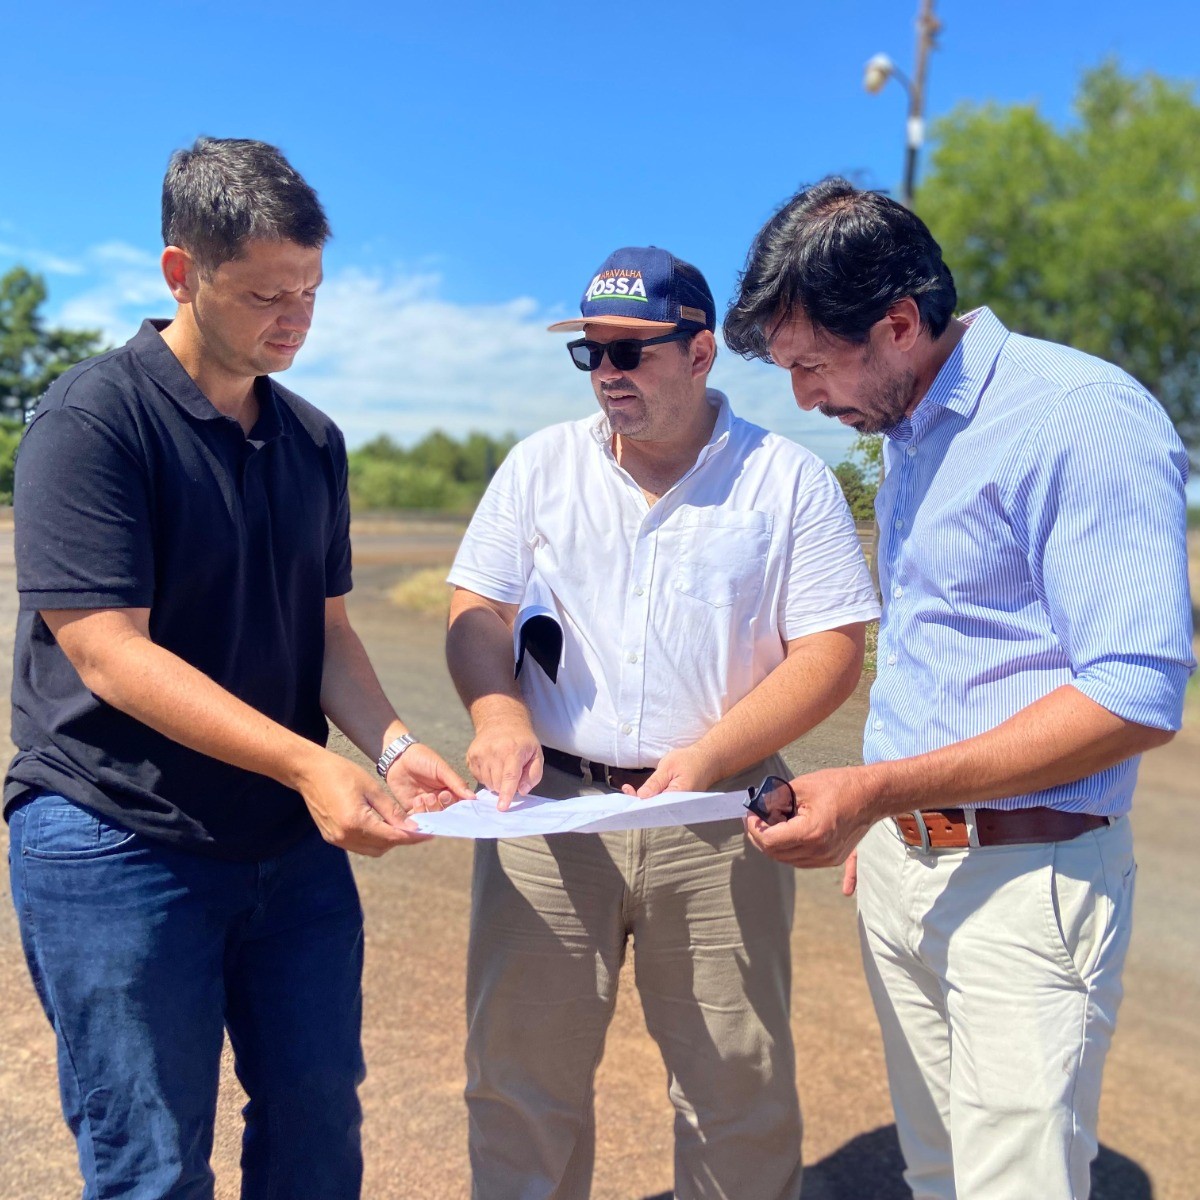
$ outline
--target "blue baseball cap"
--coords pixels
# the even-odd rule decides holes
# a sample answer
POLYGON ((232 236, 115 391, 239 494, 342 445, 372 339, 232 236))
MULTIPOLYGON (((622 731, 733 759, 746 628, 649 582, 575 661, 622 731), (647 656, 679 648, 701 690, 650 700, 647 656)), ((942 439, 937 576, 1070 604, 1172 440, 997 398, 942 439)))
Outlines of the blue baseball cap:
POLYGON ((658 330, 715 330, 716 314, 711 289, 698 269, 658 247, 626 247, 611 254, 595 273, 582 297, 580 318, 554 323, 547 328, 552 332, 578 331, 589 325, 644 328, 658 330))

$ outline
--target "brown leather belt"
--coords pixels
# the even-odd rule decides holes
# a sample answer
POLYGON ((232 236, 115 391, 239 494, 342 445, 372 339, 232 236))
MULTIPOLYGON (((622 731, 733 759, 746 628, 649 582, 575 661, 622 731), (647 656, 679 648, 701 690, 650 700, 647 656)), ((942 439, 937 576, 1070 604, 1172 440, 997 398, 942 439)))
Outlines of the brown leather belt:
POLYGON ((893 817, 905 844, 926 849, 947 849, 1012 845, 1066 841, 1109 824, 1109 818, 1087 814, 1066 812, 1046 807, 1030 807, 1012 810, 977 808, 973 810, 976 836, 974 840, 970 837, 970 824, 962 807, 927 811, 893 817))
POLYGON ((554 748, 543 745, 542 750, 545 763, 559 770, 591 782, 603 782, 614 790, 619 790, 626 784, 638 789, 653 774, 653 768, 641 769, 630 769, 614 767, 568 754, 554 748))

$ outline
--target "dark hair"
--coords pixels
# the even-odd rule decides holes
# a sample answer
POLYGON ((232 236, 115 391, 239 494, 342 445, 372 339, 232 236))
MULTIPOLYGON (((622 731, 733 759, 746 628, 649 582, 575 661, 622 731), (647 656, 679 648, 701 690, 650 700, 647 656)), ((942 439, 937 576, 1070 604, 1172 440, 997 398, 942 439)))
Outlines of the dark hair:
POLYGON ((193 255, 202 271, 209 272, 240 255, 247 239, 291 241, 308 248, 321 247, 330 235, 329 225, 316 193, 275 147, 255 140, 200 137, 191 148, 174 152, 164 178, 162 197, 162 232, 165 245, 179 246, 193 255))
POLYGON ((913 212, 878 192, 859 189, 843 178, 832 177, 796 194, 763 226, 753 242, 734 298, 724 319, 724 339, 731 349, 744 357, 770 360, 769 343, 776 329, 801 310, 817 328, 851 343, 864 344, 872 327, 896 303, 908 297, 917 303, 922 324, 936 340, 945 331, 958 299, 953 278, 929 229, 913 212))

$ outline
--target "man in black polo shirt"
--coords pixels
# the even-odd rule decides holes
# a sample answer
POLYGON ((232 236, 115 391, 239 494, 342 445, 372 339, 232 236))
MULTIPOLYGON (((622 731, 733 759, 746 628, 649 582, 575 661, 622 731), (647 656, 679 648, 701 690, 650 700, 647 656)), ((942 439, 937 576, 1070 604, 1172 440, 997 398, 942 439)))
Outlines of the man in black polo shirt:
POLYGON ((70 370, 43 398, 18 454, 14 507, 20 605, 13 684, 13 758, 3 796, 11 830, 12 888, 31 974, 58 1038, 61 1095, 90 1197, 212 1197, 211 1147, 223 1026, 228 1028, 247 1095, 243 1197, 334 1198, 358 1196, 362 916, 345 849, 373 855, 416 840, 402 807, 430 808, 471 793, 436 753, 412 739, 385 697, 344 609, 351 583, 347 465, 343 439, 331 420, 268 377, 290 365, 310 325, 328 225, 316 195, 274 148, 252 141, 203 139, 173 157, 163 188, 164 277, 179 307, 171 322, 146 322, 129 344, 70 370), (325 748, 328 717, 378 764, 388 786, 325 748))

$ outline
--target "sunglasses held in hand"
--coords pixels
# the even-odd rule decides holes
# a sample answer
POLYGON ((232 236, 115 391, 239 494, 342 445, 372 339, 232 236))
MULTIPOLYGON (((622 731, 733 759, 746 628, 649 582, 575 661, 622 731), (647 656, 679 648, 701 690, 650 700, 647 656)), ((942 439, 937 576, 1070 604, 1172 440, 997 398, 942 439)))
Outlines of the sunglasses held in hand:
POLYGON ((606 343, 583 338, 567 343, 567 349, 577 369, 590 372, 599 369, 606 351, 614 368, 620 371, 632 371, 639 367, 644 347, 680 340, 693 336, 696 330, 677 330, 669 334, 649 339, 621 339, 606 343))
POLYGON ((770 825, 782 823, 796 814, 796 800, 789 781, 777 776, 769 776, 756 788, 749 788, 745 807, 770 825))

